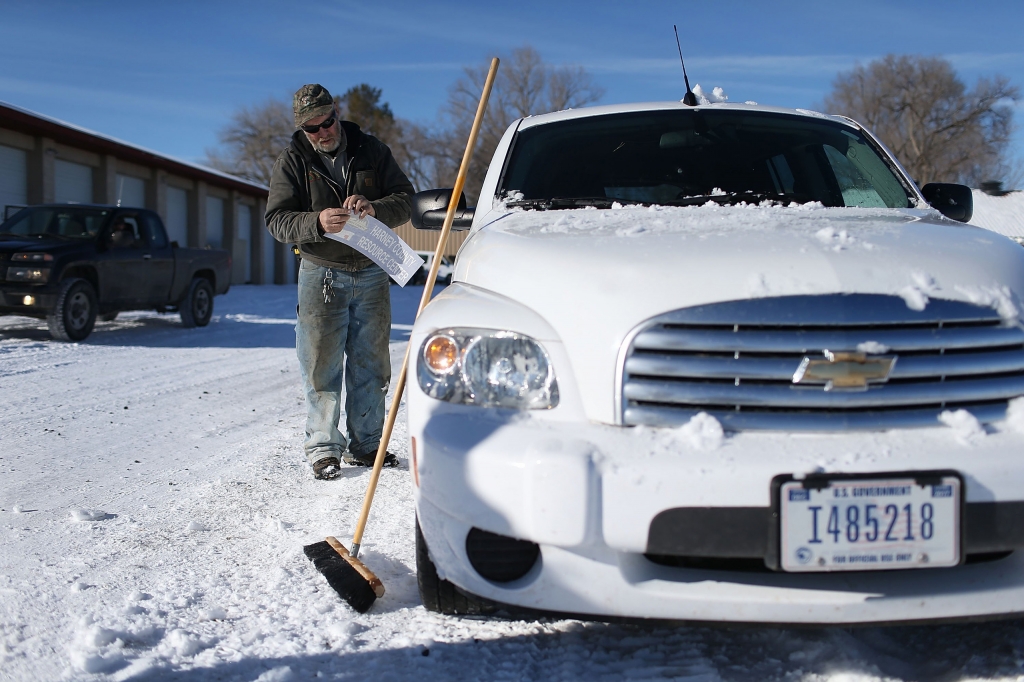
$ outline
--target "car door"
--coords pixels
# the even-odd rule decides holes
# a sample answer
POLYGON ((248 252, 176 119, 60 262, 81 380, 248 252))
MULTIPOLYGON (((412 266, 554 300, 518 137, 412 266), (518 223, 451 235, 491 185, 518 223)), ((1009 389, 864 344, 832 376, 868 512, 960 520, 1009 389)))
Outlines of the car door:
POLYGON ((148 296, 147 285, 150 258, 145 258, 145 238, 140 226, 140 219, 137 213, 120 213, 115 215, 108 227, 101 233, 97 262, 100 284, 100 300, 102 304, 110 304, 127 309, 145 303, 148 296))
POLYGON ((146 296, 146 302, 153 305, 159 305, 168 303, 174 272, 174 254, 162 224, 157 216, 148 212, 139 215, 144 239, 143 260, 148 261, 146 296))

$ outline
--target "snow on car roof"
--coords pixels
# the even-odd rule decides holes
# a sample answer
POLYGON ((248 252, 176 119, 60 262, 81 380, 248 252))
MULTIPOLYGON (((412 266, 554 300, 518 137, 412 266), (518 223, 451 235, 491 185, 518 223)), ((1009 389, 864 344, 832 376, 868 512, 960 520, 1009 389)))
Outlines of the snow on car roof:
POLYGON ((727 109, 733 111, 748 111, 764 113, 776 113, 830 120, 854 127, 858 127, 855 121, 844 116, 831 115, 805 109, 793 109, 761 105, 754 103, 716 103, 704 104, 693 107, 688 106, 679 101, 654 101, 633 103, 594 106, 560 111, 525 117, 519 126, 520 130, 539 125, 565 120, 620 113, 671 110, 706 110, 727 109))

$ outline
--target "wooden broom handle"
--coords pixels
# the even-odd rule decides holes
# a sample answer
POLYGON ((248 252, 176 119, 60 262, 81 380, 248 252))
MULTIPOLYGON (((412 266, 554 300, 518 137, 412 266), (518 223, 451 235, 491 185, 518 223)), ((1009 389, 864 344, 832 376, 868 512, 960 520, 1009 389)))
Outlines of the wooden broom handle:
MULTIPOLYGON (((422 312, 430 300, 441 260, 454 219, 455 214, 465 183, 473 151, 499 64, 499 58, 493 58, 490 67, 461 164, 435 251, 434 256, 417 312, 416 317, 422 312)), ((391 408, 387 416, 369 482, 353 539, 351 555, 357 557, 387 449, 397 416, 399 406, 406 384, 411 345, 407 345, 405 356, 393 394, 391 408)))

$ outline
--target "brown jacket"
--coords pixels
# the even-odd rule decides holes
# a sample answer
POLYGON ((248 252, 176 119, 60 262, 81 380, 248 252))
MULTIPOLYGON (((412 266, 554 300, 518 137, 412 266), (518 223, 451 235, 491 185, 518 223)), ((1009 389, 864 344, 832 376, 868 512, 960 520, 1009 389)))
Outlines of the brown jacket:
POLYGON ((340 208, 344 199, 351 194, 363 195, 372 203, 377 219, 393 228, 408 221, 411 213, 411 198, 414 188, 395 160, 389 148, 376 138, 362 132, 355 123, 341 121, 347 140, 347 187, 340 187, 300 129, 296 131, 289 146, 278 157, 273 170, 265 218, 268 230, 280 242, 297 244, 302 257, 320 265, 351 271, 360 270, 372 264, 371 260, 347 245, 325 238, 318 219, 319 212, 326 208, 340 208))

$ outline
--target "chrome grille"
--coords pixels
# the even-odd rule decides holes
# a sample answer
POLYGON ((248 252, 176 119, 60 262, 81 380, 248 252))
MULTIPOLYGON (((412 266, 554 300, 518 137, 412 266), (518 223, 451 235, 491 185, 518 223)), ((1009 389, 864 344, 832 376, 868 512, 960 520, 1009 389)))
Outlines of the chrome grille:
POLYGON ((828 295, 783 297, 721 303, 675 311, 649 321, 634 336, 624 356, 621 378, 622 423, 629 425, 680 425, 702 410, 714 416, 728 429, 808 430, 883 429, 935 425, 941 410, 965 408, 984 422, 1003 418, 1008 400, 1024 394, 1024 330, 1018 321, 1006 322, 993 309, 955 301, 931 300, 923 311, 911 311, 900 297, 877 295, 828 295), (825 390, 822 385, 795 385, 792 378, 804 358, 822 358, 825 351, 897 357, 887 381, 859 390, 825 390))

